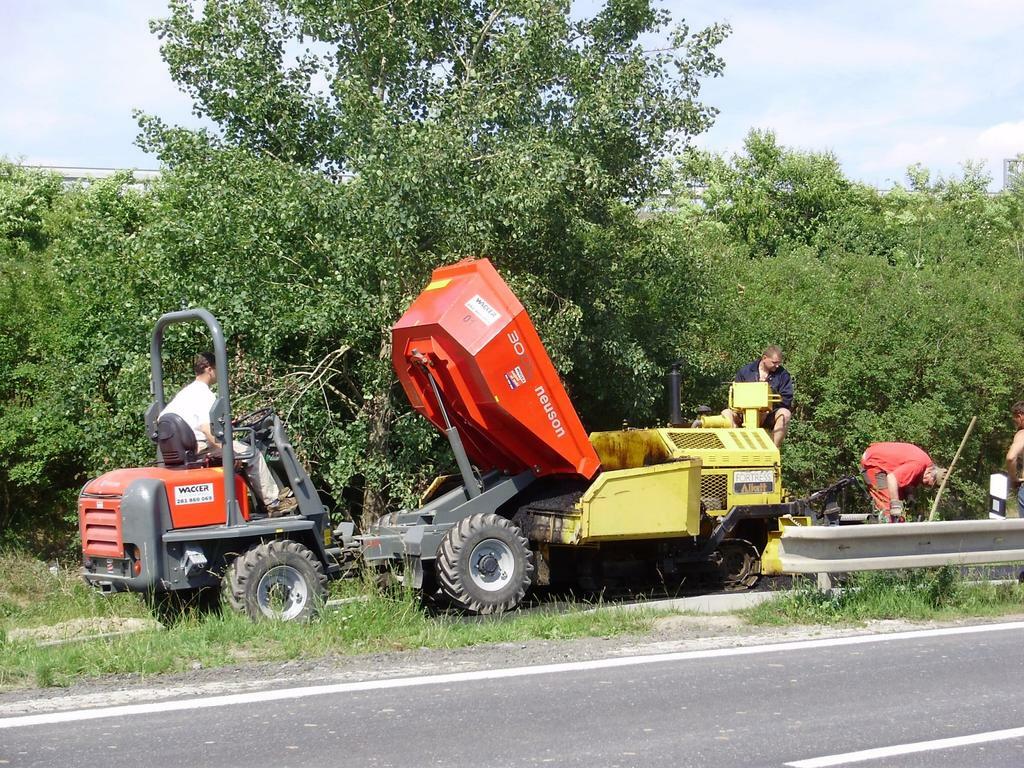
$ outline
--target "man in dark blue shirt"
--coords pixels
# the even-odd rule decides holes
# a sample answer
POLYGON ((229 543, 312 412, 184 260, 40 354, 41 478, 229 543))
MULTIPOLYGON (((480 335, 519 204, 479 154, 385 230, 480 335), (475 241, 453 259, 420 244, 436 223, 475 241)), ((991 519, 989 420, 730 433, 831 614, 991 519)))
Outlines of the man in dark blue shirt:
MULTIPOLYGON (((735 376, 736 382, 768 382, 773 393, 778 394, 782 400, 763 418, 762 426, 771 433, 775 445, 780 447, 787 432, 788 424, 792 416, 793 390, 792 378, 789 373, 782 365, 782 351, 779 346, 771 345, 766 348, 761 357, 740 369, 735 376)), ((730 418, 739 426, 741 415, 728 408, 722 411, 723 416, 730 418)))

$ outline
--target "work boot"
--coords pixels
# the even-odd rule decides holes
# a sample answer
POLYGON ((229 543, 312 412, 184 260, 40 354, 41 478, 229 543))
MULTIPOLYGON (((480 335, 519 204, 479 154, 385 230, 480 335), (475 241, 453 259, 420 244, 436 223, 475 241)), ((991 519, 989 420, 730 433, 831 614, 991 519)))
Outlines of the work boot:
POLYGON ((294 496, 281 500, 276 500, 267 506, 269 517, 274 518, 285 516, 294 513, 298 506, 298 501, 294 496))

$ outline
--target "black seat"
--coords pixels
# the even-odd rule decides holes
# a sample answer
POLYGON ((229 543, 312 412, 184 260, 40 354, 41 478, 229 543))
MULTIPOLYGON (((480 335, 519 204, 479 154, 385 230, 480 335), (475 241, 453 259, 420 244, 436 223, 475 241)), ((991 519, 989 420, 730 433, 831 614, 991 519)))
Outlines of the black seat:
POLYGON ((198 456, 196 434, 179 415, 171 413, 165 413, 157 420, 157 439, 164 466, 184 469, 202 465, 206 463, 198 456))

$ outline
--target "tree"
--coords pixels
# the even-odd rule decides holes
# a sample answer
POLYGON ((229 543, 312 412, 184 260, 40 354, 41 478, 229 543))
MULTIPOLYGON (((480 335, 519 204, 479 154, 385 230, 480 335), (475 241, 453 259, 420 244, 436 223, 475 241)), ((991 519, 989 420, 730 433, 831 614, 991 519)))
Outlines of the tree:
POLYGON ((907 262, 918 269, 928 263, 960 260, 971 254, 981 262, 987 259, 997 226, 997 211, 986 191, 991 179, 983 165, 968 162, 963 165, 963 177, 936 178, 919 163, 908 168, 908 188, 897 186, 886 196, 884 215, 898 225, 900 232, 893 255, 894 260, 907 262))
POLYGON ((1024 280, 1015 254, 991 234, 1000 223, 1012 237, 1013 192, 990 199, 986 192, 988 180, 979 169, 968 165, 962 178, 935 179, 922 167, 911 168, 909 188, 899 187, 884 195, 845 181, 836 167, 759 138, 745 160, 693 154, 681 166, 699 171, 710 184, 702 205, 683 205, 665 216, 690 235, 695 251, 716 254, 699 272, 715 301, 705 303, 706 317, 683 328, 678 347, 691 352, 691 403, 724 404, 726 380, 770 343, 781 344, 796 381, 795 420, 782 452, 786 486, 796 492, 814 489, 854 470, 868 442, 903 439, 921 444, 940 462, 950 459, 972 414, 978 416, 978 426, 953 481, 955 515, 983 509, 988 473, 1000 469, 1008 437, 1006 413, 1021 389, 1020 340, 1024 327, 1015 308, 1024 296, 1024 280))
POLYGON ((998 211, 995 226, 998 233, 1014 255, 1019 263, 1024 263, 1024 152, 1015 158, 1014 162, 1018 172, 1012 175, 1006 188, 996 201, 998 211))
POLYGON ((129 441, 121 441, 128 418, 119 406, 126 401, 118 379, 134 370, 140 401, 147 391, 145 371, 133 366, 133 352, 127 348, 138 320, 134 310, 141 298, 129 255, 146 207, 145 198, 128 188, 125 175, 100 182, 87 189, 63 190, 59 176, 0 164, 0 368, 0 535, 5 543, 26 545, 49 556, 63 551, 65 542, 53 532, 65 532, 74 515, 74 495, 85 479, 84 468, 112 467, 117 457, 138 456, 129 441))
MULTIPOLYGON (((660 364, 647 343, 652 308, 632 288, 646 280, 663 289, 680 283, 672 260, 641 257, 648 234, 629 205, 650 194, 657 159, 709 125, 716 111, 698 101, 701 78, 719 75, 724 64, 714 51, 729 29, 719 24, 692 34, 684 25, 671 31, 667 51, 644 51, 640 39, 664 31, 670 18, 645 0, 612 0, 592 18, 573 20, 568 3, 543 0, 510 3, 275 0, 214 0, 200 4, 175 0, 168 18, 153 23, 172 76, 195 100, 197 113, 213 121, 217 131, 190 133, 141 116, 143 146, 156 149, 173 174, 222 198, 198 177, 209 173, 231 196, 253 203, 248 214, 232 204, 208 210, 210 217, 234 210, 240 217, 208 241, 227 262, 243 258, 244 246, 273 250, 283 227, 291 233, 277 258, 290 261, 271 305, 304 331, 290 334, 284 322, 274 324, 313 371, 343 347, 347 352, 332 359, 348 388, 327 393, 326 407, 345 418, 346 440, 322 461, 337 468, 335 487, 358 483, 368 517, 380 513, 389 499, 411 497, 411 468, 423 468, 402 447, 407 441, 422 449, 423 435, 400 421, 405 408, 393 388, 388 329, 436 266, 471 254, 489 255, 520 290, 565 372, 591 372, 597 360, 623 384, 605 397, 583 397, 585 420, 611 401, 620 412, 643 410, 654 398, 649 376, 660 364), (263 216, 274 204, 245 193, 245 179, 230 178, 225 169, 235 163, 258 175, 257 166, 307 185, 313 196, 305 204, 331 212, 308 241, 280 215, 263 216), (633 296, 628 311, 608 298, 633 296), (237 225, 262 236, 238 238, 237 225), (301 285, 323 292, 306 300, 301 285)), ((199 257, 193 237, 162 240, 170 258, 199 257)), ((268 274, 247 260, 250 280, 263 280, 268 274)), ((176 204, 193 211, 193 203, 178 194, 176 204)), ((267 356, 280 367, 291 358, 267 356)))
POLYGON ((786 247, 805 245, 827 246, 821 242, 822 233, 831 233, 840 219, 856 209, 870 204, 871 194, 845 177, 835 156, 831 153, 801 152, 779 146, 773 132, 753 130, 746 136, 743 151, 728 160, 707 152, 692 150, 679 158, 673 173, 675 185, 699 185, 705 189, 701 197, 702 205, 713 218, 726 226, 734 240, 745 243, 753 256, 771 256, 786 247))

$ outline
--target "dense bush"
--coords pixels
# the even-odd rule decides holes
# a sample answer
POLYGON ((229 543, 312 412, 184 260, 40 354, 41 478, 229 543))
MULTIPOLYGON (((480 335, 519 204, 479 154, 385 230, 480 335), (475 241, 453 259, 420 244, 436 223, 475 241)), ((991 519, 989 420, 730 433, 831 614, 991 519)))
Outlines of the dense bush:
MULTIPOLYGON (((663 374, 673 359, 686 359, 686 406, 725 404, 726 381, 768 343, 781 343, 797 383, 796 420, 783 452, 786 480, 793 491, 816 487, 851 469, 868 441, 910 439, 948 462, 971 415, 980 417, 956 478, 950 515, 977 509, 986 473, 999 467, 1009 432, 1008 405, 1022 393, 1020 356, 1024 187, 987 196, 985 178, 969 166, 961 179, 934 179, 912 168, 908 185, 883 194, 847 179, 833 156, 781 148, 770 133, 752 133, 743 153, 730 159, 689 151, 656 176, 655 162, 673 150, 676 138, 706 129, 715 112, 698 101, 700 77, 718 75, 723 64, 714 53, 727 28, 675 32, 677 59, 644 54, 637 40, 668 21, 645 2, 612 3, 593 18, 573 22, 558 3, 529 4, 517 11, 451 2, 440 27, 432 4, 308 6, 261 0, 216 0, 197 8, 175 0, 169 18, 156 24, 171 72, 218 129, 193 133, 141 116, 142 144, 158 153, 165 172, 143 191, 122 176, 65 191, 56 178, 0 163, 0 540, 44 552, 74 551, 74 498, 83 481, 106 469, 151 460, 141 418, 148 401, 148 338, 161 312, 203 305, 219 317, 229 338, 236 412, 272 402, 284 415, 319 484, 349 512, 369 516, 410 501, 449 457, 427 423, 410 413, 390 368, 389 328, 439 265, 474 255, 490 256, 526 304, 591 430, 664 419, 663 374), (289 60, 298 38, 320 41, 315 53, 289 60)), ((189 356, 209 343, 200 329, 173 328, 167 339, 168 390, 187 383, 189 356)))
POLYGON ((1017 308, 1024 297, 1024 279, 1016 246, 1020 224, 1010 218, 1023 198, 1018 187, 989 197, 986 179, 968 165, 963 178, 930 182, 926 171, 912 167, 909 186, 882 193, 847 182, 830 156, 796 152, 777 146, 771 134, 752 133, 743 155, 730 159, 697 155, 685 158, 676 171, 680 180, 708 184, 700 204, 681 203, 676 218, 718 256, 700 276, 717 300, 713 313, 686 342, 698 370, 708 375, 707 397, 724 397, 724 389, 713 386, 771 342, 781 344, 796 382, 796 411, 790 438, 783 447, 784 468, 791 487, 813 488, 854 467, 868 442, 901 439, 923 445, 939 463, 949 463, 972 416, 979 420, 959 462, 947 515, 982 511, 988 473, 999 470, 1011 432, 1009 405, 1024 395, 1021 352, 1024 320, 1017 308))
MULTIPOLYGON (((70 543, 74 495, 84 480, 107 467, 145 461, 151 449, 142 433, 149 328, 160 313, 184 306, 205 306, 220 318, 231 341, 236 393, 249 394, 235 409, 272 401, 289 421, 318 482, 353 511, 369 517, 413 498, 437 467, 439 442, 425 423, 410 413, 390 370, 390 326, 439 266, 475 254, 490 256, 527 304, 587 416, 601 412, 641 418, 660 397, 659 373, 674 351, 674 329, 661 321, 671 303, 697 307, 703 290, 680 266, 672 228, 642 225, 635 208, 653 188, 655 161, 681 138, 705 130, 715 112, 698 101, 700 79, 722 70, 714 49, 728 29, 674 30, 675 52, 649 55, 638 40, 665 27, 669 18, 643 1, 610 4, 591 18, 574 20, 561 2, 489 7, 476 3, 300 4, 261 0, 176 1, 154 27, 172 75, 217 129, 192 133, 140 115, 142 145, 159 154, 165 173, 142 194, 121 178, 60 194, 53 180, 8 170, 4 265, 20 283, 3 297, 3 322, 19 333, 2 362, 16 376, 0 406, 0 468, 5 538, 42 548, 38 533, 62 546, 70 543)), ((168 336, 169 390, 186 382, 188 356, 205 343, 201 334, 177 328, 168 336)))

